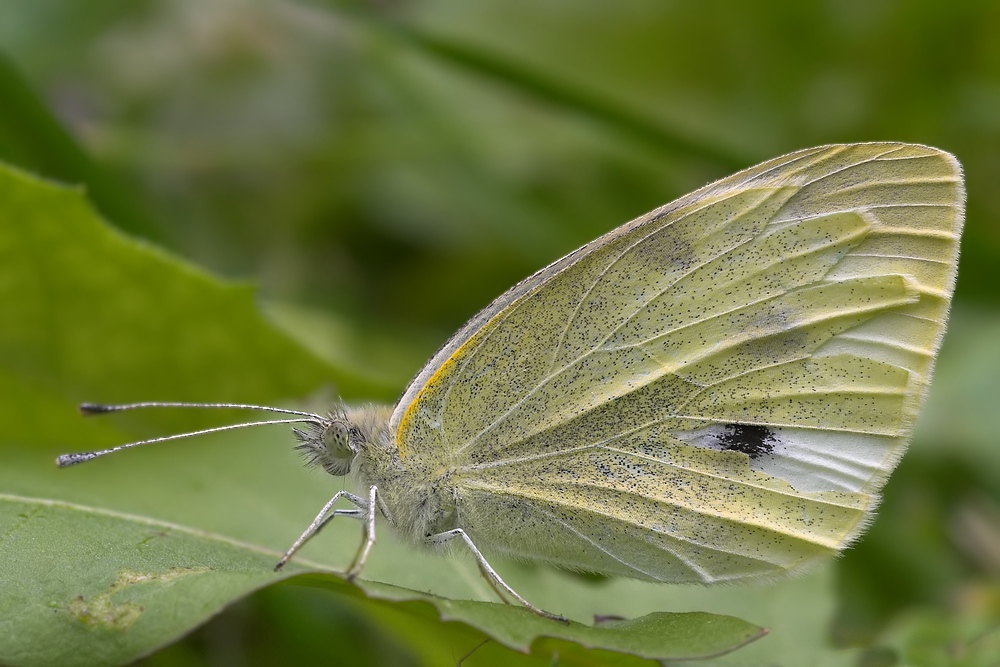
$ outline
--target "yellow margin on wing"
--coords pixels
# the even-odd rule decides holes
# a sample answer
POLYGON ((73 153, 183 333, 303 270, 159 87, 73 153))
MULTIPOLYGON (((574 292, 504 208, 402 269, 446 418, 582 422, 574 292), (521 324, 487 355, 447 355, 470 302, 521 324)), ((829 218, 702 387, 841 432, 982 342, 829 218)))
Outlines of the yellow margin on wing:
POLYGON ((414 409, 424 394, 443 376, 444 372, 457 362, 458 358, 465 352, 467 347, 474 342, 478 343, 482 334, 491 330, 495 321, 510 308, 521 302, 520 297, 499 311, 484 325, 462 343, 438 368, 426 381, 417 393, 399 420, 399 425, 394 435, 396 445, 401 459, 406 459, 407 453, 400 436, 408 428, 408 422, 413 415, 414 409))

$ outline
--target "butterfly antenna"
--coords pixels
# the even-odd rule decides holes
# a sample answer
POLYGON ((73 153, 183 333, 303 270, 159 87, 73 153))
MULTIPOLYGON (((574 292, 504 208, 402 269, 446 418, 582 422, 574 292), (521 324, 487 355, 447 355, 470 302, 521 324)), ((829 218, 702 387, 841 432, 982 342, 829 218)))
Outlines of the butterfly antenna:
POLYGON ((323 425, 324 418, 314 413, 272 407, 243 404, 223 403, 150 402, 110 405, 102 404, 83 403, 78 408, 83 415, 92 415, 146 408, 218 408, 258 410, 281 414, 296 415, 296 418, 255 421, 204 429, 132 442, 106 449, 80 453, 64 454, 57 457, 56 462, 59 467, 66 467, 95 459, 115 452, 140 446, 212 433, 265 425, 300 423, 312 423, 323 425))
POLYGON ((313 413, 267 406, 230 403, 201 403, 179 402, 138 402, 126 404, 105 404, 83 403, 79 405, 79 411, 85 415, 91 415, 147 408, 221 408, 254 410, 302 416, 317 419, 322 419, 319 415, 313 413))

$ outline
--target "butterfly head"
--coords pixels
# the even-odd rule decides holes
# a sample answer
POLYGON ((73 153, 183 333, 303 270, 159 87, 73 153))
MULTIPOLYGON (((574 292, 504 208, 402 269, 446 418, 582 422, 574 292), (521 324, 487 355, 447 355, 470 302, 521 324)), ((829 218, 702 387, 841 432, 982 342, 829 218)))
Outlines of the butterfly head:
POLYGON ((336 476, 344 476, 350 472, 352 463, 360 448, 362 436, 361 431, 342 414, 332 414, 320 420, 306 422, 304 428, 293 429, 300 444, 295 448, 304 452, 308 465, 320 466, 330 474, 336 476))

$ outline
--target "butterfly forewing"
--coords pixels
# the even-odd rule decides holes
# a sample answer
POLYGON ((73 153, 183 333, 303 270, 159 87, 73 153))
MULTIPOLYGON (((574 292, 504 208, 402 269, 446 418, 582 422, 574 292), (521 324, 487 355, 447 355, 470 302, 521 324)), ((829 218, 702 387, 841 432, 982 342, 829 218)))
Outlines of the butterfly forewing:
POLYGON ((526 280, 493 303, 450 340, 411 384, 391 419, 405 463, 430 475, 451 471, 463 526, 481 547, 582 569, 664 581, 706 581, 768 577, 801 567, 851 541, 864 526, 885 478, 905 448, 931 372, 947 316, 955 276, 964 195, 959 165, 948 153, 909 144, 859 144, 823 147, 786 155, 712 184, 602 237, 526 280))

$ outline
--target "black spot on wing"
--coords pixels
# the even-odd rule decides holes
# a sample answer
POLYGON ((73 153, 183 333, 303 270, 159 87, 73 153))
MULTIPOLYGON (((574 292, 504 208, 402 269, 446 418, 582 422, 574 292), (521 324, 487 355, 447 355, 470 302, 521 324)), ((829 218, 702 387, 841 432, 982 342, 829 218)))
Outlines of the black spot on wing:
POLYGON ((724 450, 737 451, 748 455, 752 460, 764 455, 772 453, 778 440, 773 433, 767 427, 759 425, 729 424, 725 426, 725 432, 719 436, 718 442, 724 450))

